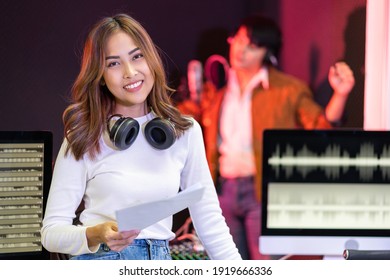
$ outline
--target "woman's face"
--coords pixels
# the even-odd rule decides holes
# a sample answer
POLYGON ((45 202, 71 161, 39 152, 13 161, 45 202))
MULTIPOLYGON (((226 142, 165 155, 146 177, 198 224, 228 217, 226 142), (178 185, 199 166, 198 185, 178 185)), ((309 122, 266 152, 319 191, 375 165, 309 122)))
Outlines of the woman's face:
POLYGON ((253 71, 257 71, 261 68, 266 52, 266 47, 259 47, 255 45, 250 43, 250 40, 248 36, 246 27, 240 27, 236 34, 232 39, 230 43, 230 63, 232 67, 236 70, 253 71))
POLYGON ((105 61, 103 77, 104 82, 109 90, 115 98, 115 108, 113 113, 120 114, 131 117, 138 117, 146 114, 146 100, 154 84, 154 79, 146 60, 141 51, 134 41, 129 35, 122 31, 118 31, 109 37, 105 45, 105 61))

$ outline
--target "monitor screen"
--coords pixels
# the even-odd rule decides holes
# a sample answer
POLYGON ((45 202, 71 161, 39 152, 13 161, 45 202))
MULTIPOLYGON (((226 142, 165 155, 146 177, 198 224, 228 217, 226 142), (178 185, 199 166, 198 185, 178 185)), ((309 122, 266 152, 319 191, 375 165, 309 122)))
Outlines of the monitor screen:
POLYGON ((264 254, 289 255, 311 255, 342 256, 344 249, 373 250, 390 250, 390 131, 341 130, 264 130, 262 198, 262 233, 260 237, 260 251, 264 254))
POLYGON ((52 133, 47 131, 0 131, 0 259, 48 259, 49 254, 42 246, 40 232, 42 220, 52 174, 52 133))

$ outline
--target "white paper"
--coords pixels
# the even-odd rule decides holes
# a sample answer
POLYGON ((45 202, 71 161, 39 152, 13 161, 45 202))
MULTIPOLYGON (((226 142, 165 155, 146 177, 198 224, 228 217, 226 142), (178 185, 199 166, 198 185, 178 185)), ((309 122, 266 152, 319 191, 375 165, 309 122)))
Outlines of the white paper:
POLYGON ((175 196, 161 200, 140 204, 135 205, 116 211, 116 215, 119 231, 125 231, 135 229, 141 230, 155 223, 180 211, 188 207, 202 198, 205 189, 203 185, 197 183, 178 193, 175 196))

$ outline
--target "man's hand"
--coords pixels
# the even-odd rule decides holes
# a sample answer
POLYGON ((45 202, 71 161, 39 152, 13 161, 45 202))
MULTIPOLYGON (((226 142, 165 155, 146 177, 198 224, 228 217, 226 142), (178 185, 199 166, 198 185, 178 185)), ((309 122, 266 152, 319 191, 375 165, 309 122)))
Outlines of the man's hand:
POLYGON ((337 62, 336 64, 330 67, 328 75, 328 78, 330 85, 334 91, 334 94, 345 96, 348 96, 354 86, 355 82, 354 76, 352 71, 348 65, 344 62, 337 62))

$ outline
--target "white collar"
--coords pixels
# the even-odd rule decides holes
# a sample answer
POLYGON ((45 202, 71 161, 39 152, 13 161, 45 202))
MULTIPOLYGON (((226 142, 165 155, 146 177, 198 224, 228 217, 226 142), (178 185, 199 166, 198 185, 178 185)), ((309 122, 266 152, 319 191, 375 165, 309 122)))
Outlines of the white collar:
MULTIPOLYGON (((247 85, 244 91, 249 91, 251 92, 255 87, 261 83, 261 84, 264 89, 268 89, 269 87, 269 73, 267 67, 263 66, 259 70, 252 78, 247 85)), ((238 89, 238 84, 237 75, 235 70, 231 68, 229 71, 229 73, 228 88, 233 89, 235 88, 238 89)))

